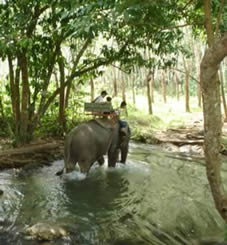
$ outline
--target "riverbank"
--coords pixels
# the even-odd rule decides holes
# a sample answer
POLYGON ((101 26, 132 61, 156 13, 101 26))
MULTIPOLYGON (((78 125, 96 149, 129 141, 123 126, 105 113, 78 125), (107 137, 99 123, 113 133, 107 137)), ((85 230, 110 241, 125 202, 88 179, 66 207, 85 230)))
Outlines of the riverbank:
MULTIPOLYGON (((184 124, 179 125, 175 124, 176 125, 171 124, 171 127, 157 128, 141 119, 136 118, 136 120, 130 117, 128 121, 132 130, 131 140, 142 143, 159 145, 161 150, 169 152, 178 152, 190 154, 192 156, 198 156, 203 159, 203 143, 204 139, 203 132, 203 122, 201 114, 190 115, 189 119, 184 121, 184 124)), ((63 159, 64 155, 63 152, 64 142, 63 138, 46 137, 42 139, 36 139, 28 145, 13 149, 11 140, 4 138, 0 139, 0 169, 11 168, 19 168, 29 164, 38 166, 47 165, 54 161, 54 160, 63 159)), ((222 154, 226 155, 227 151, 226 149, 227 135, 227 122, 223 126, 223 147, 222 154)))

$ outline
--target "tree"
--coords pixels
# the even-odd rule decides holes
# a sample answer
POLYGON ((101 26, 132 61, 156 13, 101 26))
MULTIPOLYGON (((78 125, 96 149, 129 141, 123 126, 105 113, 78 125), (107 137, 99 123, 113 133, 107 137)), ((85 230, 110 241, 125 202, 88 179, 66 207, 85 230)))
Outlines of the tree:
MULTIPOLYGON (((16 143, 21 144, 29 142, 38 124, 50 105, 60 93, 60 107, 59 116, 60 122, 64 122, 64 110, 68 100, 71 86, 74 79, 85 74, 95 70, 99 67, 113 62, 119 59, 120 55, 124 54, 127 43, 121 43, 114 49, 104 45, 97 55, 90 56, 86 52, 89 46, 102 32, 109 30, 108 16, 102 14, 104 6, 99 6, 98 2, 81 6, 78 1, 71 5, 69 1, 61 2, 57 1, 22 1, 7 1, 0 4, 0 14, 3 21, 0 26, 2 39, 0 45, 3 51, 1 54, 2 59, 8 58, 9 70, 10 90, 12 105, 12 110, 14 121, 13 131, 16 139, 16 143), (65 77, 64 72, 65 66, 64 62, 66 59, 62 51, 62 47, 73 38, 78 38, 77 45, 73 47, 77 52, 68 75, 65 77), (52 76, 56 68, 59 72, 60 76, 60 87, 53 89, 52 83, 52 76), (96 23, 97 16, 101 17, 100 23, 96 23), (66 97, 64 97, 66 87, 66 97), (83 55, 83 61, 80 60, 83 55)), ((112 7, 112 3, 107 2, 106 8, 112 7)), ((111 34, 105 39, 110 39, 111 34)))
POLYGON ((153 75, 151 71, 148 72, 150 73, 148 73, 146 78, 147 82, 147 92, 148 104, 148 108, 149 114, 153 115, 151 114, 153 114, 152 103, 152 89, 153 85, 152 87, 153 81, 153 75))
POLYGON ((185 110, 186 112, 190 112, 190 105, 189 100, 190 96, 189 89, 189 80, 190 70, 189 66, 191 65, 187 64, 186 63, 185 59, 183 56, 183 61, 185 72, 185 81, 184 85, 185 101, 185 110))
POLYGON ((216 43, 206 51, 201 63, 201 71, 200 75, 203 93, 204 115, 204 129, 205 135, 204 142, 204 146, 207 174, 211 189, 217 209, 225 221, 227 222, 227 199, 221 182, 220 169, 220 153, 221 130, 222 126, 220 106, 220 85, 217 79, 217 71, 218 71, 220 62, 227 56, 227 32, 223 38, 216 43))
POLYGON ((60 96, 60 107, 59 116, 61 122, 64 118, 63 111, 67 108, 69 95, 73 84, 90 79, 82 79, 91 73, 94 78, 100 74, 97 68, 118 62, 120 66, 129 71, 133 65, 143 66, 148 62, 141 53, 141 49, 148 48, 156 55, 161 56, 170 53, 176 53, 179 48, 179 41, 182 37, 181 31, 176 27, 179 21, 190 9, 190 5, 180 0, 176 5, 176 0, 164 1, 143 1, 135 0, 131 1, 95 0, 81 0, 71 1, 49 0, 31 1, 9 0, 0 3, 0 16, 2 20, 0 24, 0 46, 2 51, 0 55, 3 60, 8 59, 10 92, 12 104, 13 130, 17 143, 22 144, 30 141, 37 127, 51 104, 60 96), (75 55, 71 62, 67 62, 67 52, 63 52, 65 47, 74 51, 75 55), (61 84, 59 87, 55 88, 54 73, 58 78, 61 84), (101 45, 97 45, 97 40, 102 40, 101 45), (91 52, 91 47, 96 47, 95 52, 91 52))

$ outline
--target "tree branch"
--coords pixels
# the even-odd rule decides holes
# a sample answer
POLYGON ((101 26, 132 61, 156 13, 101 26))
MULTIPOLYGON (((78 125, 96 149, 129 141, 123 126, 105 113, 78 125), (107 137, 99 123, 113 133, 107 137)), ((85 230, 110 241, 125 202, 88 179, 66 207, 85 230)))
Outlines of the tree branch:
POLYGON ((219 27, 221 20, 222 12, 223 14, 224 4, 225 0, 221 0, 219 8, 219 12, 218 13, 216 25, 215 30, 215 32, 216 38, 219 32, 219 27))
MULTIPOLYGON (((185 72, 176 68, 170 68, 170 70, 174 70, 185 74, 185 72)), ((195 78, 191 75, 189 74, 190 79, 191 78, 199 84, 200 82, 195 78)))

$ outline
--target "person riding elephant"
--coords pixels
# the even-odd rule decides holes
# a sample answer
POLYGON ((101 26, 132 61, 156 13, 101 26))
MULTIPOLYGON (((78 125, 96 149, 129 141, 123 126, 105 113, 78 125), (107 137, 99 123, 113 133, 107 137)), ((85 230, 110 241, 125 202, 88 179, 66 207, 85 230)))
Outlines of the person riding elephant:
POLYGON ((128 126, 128 133, 127 135, 120 133, 120 127, 119 120, 114 121, 104 118, 99 119, 94 119, 87 122, 82 123, 70 131, 65 140, 64 151, 64 169, 58 172, 57 175, 62 174, 65 168, 67 174, 72 171, 77 163, 78 163, 81 172, 87 174, 93 164, 97 161, 101 166, 104 162, 103 156, 107 154, 108 158, 108 167, 115 167, 116 163, 118 159, 119 151, 121 152, 121 162, 125 163, 127 158, 130 135, 130 130, 128 126))

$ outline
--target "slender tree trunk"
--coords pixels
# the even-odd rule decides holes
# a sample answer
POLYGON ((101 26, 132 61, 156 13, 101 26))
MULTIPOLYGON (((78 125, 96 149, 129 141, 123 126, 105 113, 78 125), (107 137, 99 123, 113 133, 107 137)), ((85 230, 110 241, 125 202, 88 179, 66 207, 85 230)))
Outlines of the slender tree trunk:
POLYGON ((2 101, 2 96, 0 96, 0 114, 3 119, 4 119, 5 115, 4 112, 3 101, 2 103, 3 99, 2 101))
POLYGON ((66 85, 66 89, 65 87, 66 90, 65 101, 65 108, 68 108, 69 104, 69 100, 71 89, 72 83, 71 81, 67 87, 66 85))
POLYGON ((201 86, 201 82, 200 82, 198 83, 197 84, 197 91, 198 103, 198 107, 200 107, 201 109, 202 105, 202 97, 201 86))
POLYGON ((203 0, 204 6, 205 20, 204 20, 207 37, 208 45, 210 48, 214 43, 214 34, 212 26, 212 22, 211 18, 212 20, 211 7, 211 0, 203 0))
POLYGON ((118 94, 117 79, 116 69, 114 69, 112 70, 113 74, 113 91, 114 89, 113 97, 116 97, 118 94))
POLYGON ((15 110, 15 135, 19 135, 18 134, 20 130, 20 103, 21 105, 20 98, 20 73, 21 75, 19 60, 17 60, 16 74, 15 79, 15 101, 16 105, 15 110))
POLYGON ((161 79, 162 87, 162 94, 164 103, 167 103, 166 94, 166 84, 165 71, 163 71, 162 74, 162 81, 161 79))
POLYGON ((187 71, 185 75, 185 110, 186 112, 190 112, 190 105, 189 98, 190 100, 189 89, 189 71, 187 71))
POLYGON ((155 76, 155 67, 152 72, 151 88, 151 92, 152 102, 154 104, 155 103, 154 90, 155 76))
POLYGON ((195 62, 197 70, 197 79, 199 82, 197 84, 197 93, 198 103, 198 107, 200 107, 201 109, 202 103, 202 94, 201 89, 200 74, 200 63, 202 54, 201 53, 201 49, 199 45, 196 45, 194 54, 195 56, 195 62))
POLYGON ((92 79, 90 79, 90 85, 91 97, 91 101, 95 100, 94 99, 94 80, 92 79))
POLYGON ((190 112, 190 104, 189 99, 190 101, 189 88, 189 78, 190 72, 188 67, 187 67, 185 59, 183 59, 185 72, 185 84, 184 88, 185 96, 185 110, 186 112, 190 112))
MULTIPOLYGON (((125 79, 122 75, 122 84, 121 82, 122 86, 122 100, 125 101, 126 101, 126 90, 125 83, 125 79)), ((126 112, 126 116, 128 116, 127 106, 125 112, 126 112)))
POLYGON ((16 122, 16 100, 15 83, 14 74, 13 63, 11 55, 9 53, 8 58, 9 74, 10 85, 10 89, 11 93, 10 92, 11 97, 12 111, 14 119, 14 122, 16 122))
POLYGON ((150 70, 147 75, 147 79, 146 77, 147 83, 147 90, 148 106, 149 114, 151 115, 153 114, 152 105, 152 73, 150 70))
POLYGON ((136 97, 135 92, 136 94, 135 89, 135 80, 133 76, 132 79, 132 96, 134 106, 136 103, 136 97))
POLYGON ((24 51, 24 52, 20 54, 20 63, 22 78, 22 96, 21 113, 21 117, 20 132, 19 143, 24 144, 24 143, 28 143, 32 136, 28 130, 29 126, 29 110, 28 112, 29 106, 29 100, 30 94, 28 78, 28 69, 27 62, 26 51, 24 51))
POLYGON ((177 74, 176 72, 175 75, 175 79, 176 89, 176 93, 177 101, 181 100, 180 99, 180 94, 179 87, 180 85, 178 84, 180 84, 178 75, 177 74))
POLYGON ((125 101, 126 101, 126 91, 125 84, 125 80, 122 76, 122 82, 121 80, 122 88, 122 100, 125 101))
POLYGON ((1 96, 0 97, 0 117, 2 117, 2 119, 7 126, 7 130, 8 136, 12 137, 16 135, 13 133, 13 132, 9 122, 5 117, 3 102, 3 100, 1 96))
POLYGON ((63 58, 60 53, 60 58, 59 56, 58 61, 60 76, 60 86, 59 103, 59 123, 61 130, 62 136, 66 130, 66 126, 65 109, 65 85, 64 87, 65 80, 65 76, 64 63, 63 58))
POLYGON ((225 95, 224 86, 224 80, 222 70, 222 66, 220 66, 220 73, 218 74, 220 74, 219 78, 220 76, 221 88, 221 92, 223 105, 224 113, 224 120, 226 123, 227 119, 227 107, 225 95))
MULTIPOLYGON (((14 125, 13 131, 17 139, 18 137, 19 139, 20 123, 20 98, 19 85, 19 81, 20 71, 19 64, 17 64, 16 73, 14 77, 14 74, 13 61, 11 56, 10 53, 8 57, 9 73, 10 85, 12 109, 14 125)), ((12 133, 12 128, 11 131, 12 133)))

